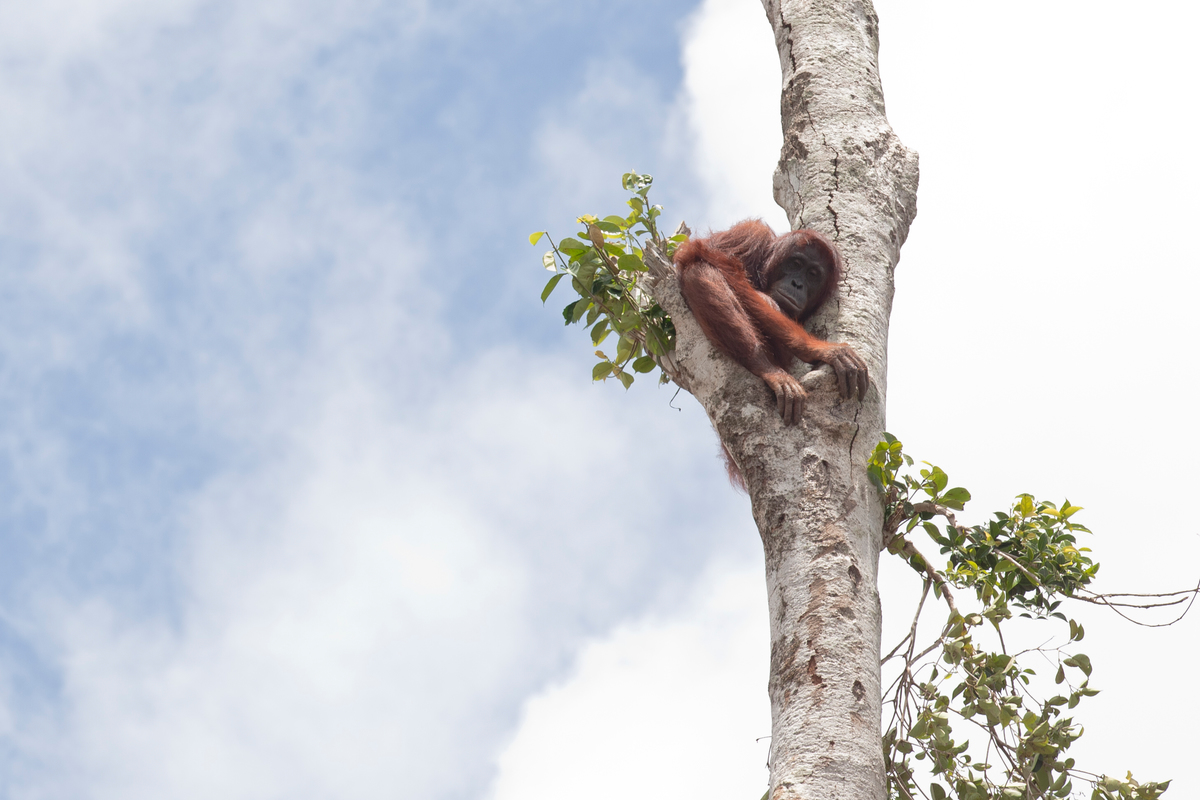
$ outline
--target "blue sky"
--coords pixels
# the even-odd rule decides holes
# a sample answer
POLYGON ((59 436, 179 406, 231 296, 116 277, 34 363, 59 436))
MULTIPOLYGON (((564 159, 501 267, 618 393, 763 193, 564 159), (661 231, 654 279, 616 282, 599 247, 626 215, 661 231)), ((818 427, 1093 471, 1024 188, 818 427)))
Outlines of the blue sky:
MULTIPOLYGON (((0 662, 0 798, 522 798, 607 796, 635 787, 714 798, 762 793, 766 650, 760 555, 746 500, 725 487, 711 430, 691 399, 640 382, 629 392, 588 382, 590 347, 536 298, 545 277, 525 235, 541 227, 566 236, 576 215, 619 209, 621 171, 651 171, 668 216, 706 230, 753 215, 784 224, 769 195, 778 149, 778 71, 768 26, 756 0, 586 4, 550 2, 200 2, 196 0, 0 3, 0 662)), ((883 74, 893 126, 923 156, 919 216, 900 264, 889 371, 891 429, 974 491, 980 516, 1022 490, 1085 505, 1109 589, 1173 589, 1194 580, 1198 540, 1186 452, 1193 402, 1195 259, 1188 239, 1196 213, 1194 11, 1158 1, 1131 16, 1118 5, 1008 3, 1001 7, 880 0, 883 74)), ((1101 768, 1176 779, 1187 797, 1186 745, 1197 701, 1173 693, 1190 680, 1196 622, 1148 633, 1095 616, 1088 642, 1102 688, 1083 744, 1101 768)))

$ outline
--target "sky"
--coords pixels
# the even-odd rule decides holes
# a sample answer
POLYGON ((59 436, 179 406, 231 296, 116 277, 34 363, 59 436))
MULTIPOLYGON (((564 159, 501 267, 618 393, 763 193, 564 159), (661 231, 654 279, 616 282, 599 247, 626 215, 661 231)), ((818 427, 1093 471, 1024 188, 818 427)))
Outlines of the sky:
MULTIPOLYGON (((573 234, 576 215, 620 211, 622 171, 650 171, 667 219, 714 231, 751 215, 786 226, 769 193, 780 141, 778 56, 757 0, 615 0, 602 6, 537 0, 260 0, 45 0, 0 5, 0 799, 143 798, 493 800, 623 797, 758 798, 765 787, 767 633, 761 551, 746 497, 727 487, 703 410, 669 388, 590 383, 592 347, 537 297, 546 276, 528 233, 573 234)), ((1197 9, 1184 3, 879 1, 882 76, 892 127, 921 157, 919 212, 899 263, 889 359, 889 430, 975 495, 961 519, 978 522, 1022 492, 1084 506, 1103 591, 1160 591, 1196 585, 1200 543, 1188 455, 1195 403, 1196 257, 1191 251, 1200 167, 1194 139, 1197 9)), ((1087 733, 1071 752, 1092 770, 1176 781, 1169 797, 1200 795, 1193 769, 1197 617, 1168 628, 1142 629, 1091 608, 1078 608, 1101 694, 1078 709, 1087 733)), ((905 625, 916 580, 884 561, 885 642, 905 625)))

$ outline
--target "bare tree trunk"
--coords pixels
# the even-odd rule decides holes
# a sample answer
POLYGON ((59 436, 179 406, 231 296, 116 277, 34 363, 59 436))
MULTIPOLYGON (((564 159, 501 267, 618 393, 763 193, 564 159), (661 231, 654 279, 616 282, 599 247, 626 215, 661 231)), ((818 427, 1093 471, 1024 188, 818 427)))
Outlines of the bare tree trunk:
POLYGON ((820 393, 794 465, 772 464, 783 472, 752 498, 766 549, 772 640, 770 691, 773 721, 771 792, 772 799, 884 798, 880 718, 880 611, 876 578, 881 534, 881 499, 864 472, 867 455, 884 430, 888 327, 894 287, 892 274, 916 211, 917 157, 900 142, 887 122, 878 68, 878 20, 870 0, 763 0, 779 49, 783 75, 782 112, 785 142, 775 177, 775 196, 794 228, 813 227, 832 235, 846 259, 846 276, 826 321, 832 339, 850 341, 869 363, 874 389, 863 404, 837 403, 831 387, 820 393), (788 474, 801 476, 801 484, 782 492, 773 485, 788 474))
POLYGON ((771 800, 883 800, 884 784, 880 723, 880 608, 876 581, 882 522, 882 498, 866 476, 866 460, 884 428, 888 326, 893 292, 893 271, 916 209, 917 157, 899 141, 886 120, 878 67, 878 20, 869 0, 763 0, 779 46, 784 82, 782 105, 785 142, 775 180, 775 195, 795 228, 815 228, 834 238, 845 258, 845 273, 835 298, 808 326, 819 336, 852 344, 869 364, 872 388, 864 402, 841 401, 828 366, 804 374, 800 381, 810 393, 800 426, 784 428, 772 395, 763 382, 711 347, 683 303, 673 276, 660 266, 652 291, 675 321, 678 337, 674 373, 702 404, 745 477, 765 551, 772 646, 769 685, 772 710, 771 800))

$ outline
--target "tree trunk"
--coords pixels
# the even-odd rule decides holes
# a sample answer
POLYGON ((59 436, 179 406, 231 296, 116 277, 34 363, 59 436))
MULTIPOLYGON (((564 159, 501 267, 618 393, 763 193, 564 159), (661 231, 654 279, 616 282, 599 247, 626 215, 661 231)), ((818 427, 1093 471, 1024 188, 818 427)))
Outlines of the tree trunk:
POLYGON ((845 258, 845 272, 836 296, 807 326, 819 336, 852 344, 868 363, 872 387, 864 402, 840 400, 831 368, 793 370, 809 393, 800 426, 784 427, 767 386, 709 344, 683 302, 673 275, 659 267, 652 291, 674 320, 677 331, 675 376, 701 403, 745 477, 764 547, 772 643, 769 686, 772 711, 771 800, 884 800, 884 782, 881 740, 880 619, 877 574, 882 522, 882 498, 866 475, 866 460, 884 429, 888 325, 893 293, 893 271, 916 209, 917 156, 899 141, 886 120, 878 67, 878 19, 869 0, 763 0, 782 61, 784 146, 775 178, 775 195, 794 228, 816 228, 834 239, 845 258))

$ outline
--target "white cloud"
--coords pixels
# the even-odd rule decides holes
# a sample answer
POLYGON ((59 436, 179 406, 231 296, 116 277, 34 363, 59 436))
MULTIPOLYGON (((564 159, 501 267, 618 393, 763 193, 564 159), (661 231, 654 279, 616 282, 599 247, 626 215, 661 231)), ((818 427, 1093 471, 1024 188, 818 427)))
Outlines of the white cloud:
MULTIPOLYGON (((640 384, 627 394, 587 382, 588 369, 498 343, 455 348, 455 331, 438 315, 447 297, 419 277, 445 268, 411 211, 363 190, 361 166, 348 156, 366 101, 342 70, 312 70, 310 62, 355 34, 357 6, 318 4, 306 15, 281 4, 224 7, 172 28, 196 8, 105 7, 78 32, 48 28, 34 75, 0 71, 0 94, 24 110, 29 129, 7 128, 4 206, 22 213, 1 231, 32 250, 4 279, 29 302, 27 326, 5 326, 6 366, 32 386, 54 368, 72 371, 88 433, 125 443, 160 425, 170 440, 124 456, 146 462, 131 469, 110 452, 95 457, 101 477, 80 474, 74 430, 38 416, 37 397, 20 397, 29 418, 0 454, 22 466, 21 480, 38 484, 65 561, 87 562, 96 546, 79 531, 102 503, 130 506, 103 534, 100 558, 126 558, 132 580, 161 581, 164 607, 147 607, 118 588, 78 585, 50 559, 30 564, 29 591, 5 596, 4 617, 54 688, 31 706, 21 703, 20 664, 0 661, 1 745, 16 767, 0 779, 0 795, 47 798, 468 797, 487 783, 494 746, 525 693, 556 668, 580 633, 659 593, 662 541, 686 528, 693 548, 714 544, 719 513, 700 531, 661 503, 704 482, 672 486, 663 475, 716 474, 713 439, 690 434, 701 416, 666 411, 670 393, 640 384), (121 335, 155 356, 131 378, 110 339, 121 335), (124 468, 162 496, 143 510, 134 490, 103 483, 124 468), (188 446, 200 450, 198 473, 173 482, 160 476, 188 446), (295 92, 310 104, 311 116, 287 113, 295 92), (662 447, 631 459, 637 441, 662 447), (645 519, 657 537, 624 523, 645 519)), ((697 569, 687 552, 674 555, 665 572, 697 569)))
POLYGON ((569 102, 550 108, 534 145, 550 186, 566 189, 562 194, 577 203, 615 194, 615 177, 630 168, 652 171, 660 181, 653 196, 665 205, 669 221, 685 218, 702 229, 720 229, 747 217, 761 217, 780 231, 788 226, 785 215, 772 198, 772 174, 783 142, 779 117, 780 70, 771 28, 760 5, 742 0, 707 0, 681 23, 683 81, 674 99, 666 95, 656 76, 640 74, 626 61, 616 58, 590 62, 586 82, 569 102), (656 138, 652 164, 629 164, 627 152, 644 150, 646 140, 656 138))
POLYGON ((683 51, 684 75, 682 105, 694 147, 693 167, 705 184, 708 203, 706 224, 701 228, 719 230, 747 217, 761 217, 777 230, 787 230, 786 216, 772 199, 772 176, 783 143, 779 113, 781 73, 772 30, 760 4, 743 0, 707 0, 685 25, 683 51))
MULTIPOLYGON (((765 787, 767 742, 754 740, 770 734, 766 679, 769 646, 761 565, 749 569, 714 561, 707 574, 667 611, 659 610, 618 628, 581 650, 571 677, 530 698, 511 744, 499 758, 500 771, 491 791, 494 800, 539 800, 569 794, 585 799, 630 795, 707 798, 752 797, 765 787)), ((748 216, 761 216, 782 230, 787 219, 771 199, 771 174, 781 146, 778 105, 779 69, 769 25, 757 4, 724 0, 708 0, 684 26, 684 90, 678 101, 676 124, 683 120, 687 130, 670 129, 668 150, 681 140, 692 142, 691 158, 706 191, 684 202, 684 213, 704 213, 692 225, 719 228, 748 216)), ((575 143, 563 152, 590 152, 590 148, 575 143)), ((560 134, 549 141, 568 141, 560 134)), ((587 139, 581 129, 574 138, 587 139)))
POLYGON ((503 696, 526 638, 521 567, 491 527, 449 487, 425 480, 405 460, 406 436, 387 435, 378 420, 362 418, 327 432, 336 440, 319 443, 309 458, 288 458, 285 468, 217 485, 196 503, 196 548, 183 577, 189 594, 177 626, 141 623, 93 608, 69 613, 60 632, 65 668, 63 694, 72 717, 51 743, 39 743, 65 769, 41 788, 57 796, 122 797, 396 797, 434 797, 465 790, 479 777, 478 769, 463 769, 458 759, 488 743, 497 696, 503 696))
MULTIPOLYGON (((63 716, 52 715, 17 730, 14 742, 24 757, 56 765, 23 781, 24 790, 48 797, 396 797, 469 796, 490 772, 488 757, 519 693, 548 669, 546 656, 530 658, 532 648, 554 653, 573 641, 574 628, 535 607, 564 597, 563 615, 611 615, 651 554, 639 531, 618 521, 625 515, 654 523, 661 495, 652 476, 681 469, 676 462, 698 456, 684 443, 629 463, 635 440, 681 439, 685 434, 654 431, 655 422, 617 424, 623 407, 570 374, 560 362, 526 364, 523 376, 504 374, 508 353, 488 353, 436 393, 434 414, 399 414, 370 371, 357 365, 356 345, 311 350, 316 362, 303 373, 254 396, 272 422, 253 443, 258 459, 211 482, 181 510, 189 534, 176 566, 181 602, 173 615, 132 616, 101 597, 73 607, 44 592, 39 640, 60 666, 63 716), (546 415, 546 406, 573 408, 590 425, 613 431, 608 445, 591 448, 588 460, 564 457, 563 448, 577 446, 566 421, 546 415), (597 475, 622 476, 621 513, 588 514, 597 475), (620 565, 608 564, 600 553, 623 552, 620 565)), ((371 306, 362 302, 330 312, 334 319, 371 306)), ((722 606, 712 613, 736 616, 740 611, 722 606)))
POLYGON ((718 800, 739 796, 752 797, 765 788, 770 715, 765 686, 768 640, 761 564, 742 566, 716 564, 668 609, 620 626, 605 638, 583 647, 571 675, 528 700, 516 735, 499 760, 500 770, 490 795, 493 800, 553 800, 567 794, 580 800, 604 800, 618 796, 677 797, 718 800))

